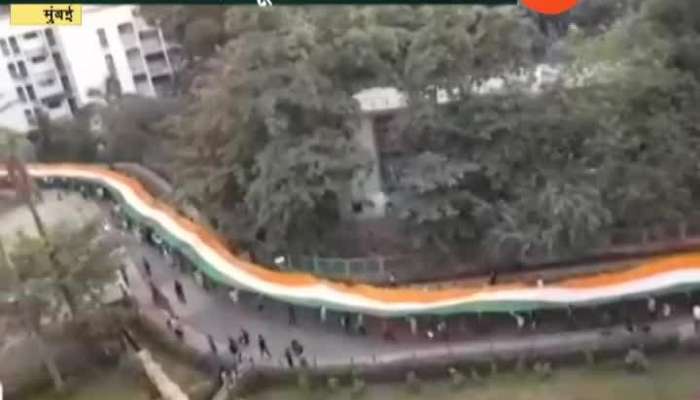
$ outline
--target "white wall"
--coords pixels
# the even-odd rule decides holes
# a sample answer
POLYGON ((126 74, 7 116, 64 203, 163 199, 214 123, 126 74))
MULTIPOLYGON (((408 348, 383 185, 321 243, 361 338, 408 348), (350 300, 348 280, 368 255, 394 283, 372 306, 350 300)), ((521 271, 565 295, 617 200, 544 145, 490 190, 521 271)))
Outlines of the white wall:
POLYGON ((0 112, 0 128, 7 128, 19 132, 24 132, 28 131, 30 127, 24 114, 24 109, 26 105, 20 102, 16 92, 15 85, 6 68, 7 60, 2 58, 2 64, 0 64, 0 108, 9 102, 15 102, 13 106, 5 110, 0 112))
POLYGON ((79 107, 92 101, 87 95, 88 91, 95 88, 103 91, 105 79, 108 75, 108 69, 105 59, 105 54, 110 54, 113 59, 119 80, 125 93, 134 93, 135 89, 131 73, 128 66, 124 48, 118 34, 117 26, 123 23, 134 22, 132 11, 136 6, 125 5, 115 7, 83 6, 83 26, 63 26, 56 29, 65 57, 69 62, 76 85, 75 91, 79 107), (100 44, 97 32, 99 28, 105 29, 109 48, 104 50, 100 44))

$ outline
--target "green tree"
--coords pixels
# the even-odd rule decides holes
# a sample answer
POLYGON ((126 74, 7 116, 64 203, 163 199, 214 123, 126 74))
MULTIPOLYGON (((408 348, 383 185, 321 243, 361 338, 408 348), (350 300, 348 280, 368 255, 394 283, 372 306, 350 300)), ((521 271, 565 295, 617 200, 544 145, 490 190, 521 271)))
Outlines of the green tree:
POLYGON ((9 251, 10 257, 17 269, 19 280, 23 282, 38 281, 48 282, 58 293, 72 315, 91 308, 98 307, 106 285, 114 282, 116 269, 118 265, 112 254, 116 248, 115 244, 101 237, 102 225, 95 221, 76 229, 65 226, 59 226, 49 230, 47 240, 20 234, 17 241, 9 251), (47 246, 48 241, 52 246, 47 246))

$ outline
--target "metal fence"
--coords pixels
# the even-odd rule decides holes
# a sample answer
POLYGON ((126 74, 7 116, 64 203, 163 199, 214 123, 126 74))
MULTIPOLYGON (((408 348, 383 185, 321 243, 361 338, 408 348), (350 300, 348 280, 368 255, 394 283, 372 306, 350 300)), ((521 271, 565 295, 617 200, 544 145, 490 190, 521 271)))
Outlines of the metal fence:
MULTIPOLYGON (((420 252, 398 255, 349 258, 323 257, 310 255, 288 254, 261 254, 256 252, 256 260, 264 265, 276 266, 283 270, 305 272, 332 279, 378 283, 387 282, 393 273, 398 281, 410 280, 420 280, 429 277, 436 279, 445 278, 455 274, 474 272, 469 270, 470 266, 466 263, 459 265, 454 261, 432 257, 420 252)), ((529 268, 558 263, 575 263, 584 260, 617 256, 642 256, 650 254, 668 252, 700 245, 700 220, 691 220, 680 223, 660 225, 641 230, 614 230, 601 245, 582 253, 569 255, 551 254, 533 254, 521 263, 529 268)))
POLYGON ((388 257, 351 258, 339 258, 299 255, 288 254, 274 257, 270 255, 262 256, 258 261, 268 265, 275 265, 281 269, 289 271, 295 271, 311 273, 315 275, 334 279, 349 280, 359 280, 369 282, 380 282, 389 279, 385 266, 388 257))

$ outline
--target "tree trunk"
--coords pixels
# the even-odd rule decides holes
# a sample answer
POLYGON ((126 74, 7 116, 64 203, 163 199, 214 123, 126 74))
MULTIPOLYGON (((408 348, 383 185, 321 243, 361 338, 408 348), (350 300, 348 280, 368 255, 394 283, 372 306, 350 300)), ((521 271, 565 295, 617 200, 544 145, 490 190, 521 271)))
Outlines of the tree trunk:
POLYGON ((49 240, 46 228, 40 216, 32 198, 30 193, 25 199, 25 203, 29 209, 31 213, 33 219, 39 233, 43 240, 49 244, 49 240))
POLYGON ((50 376, 55 390, 60 392, 64 389, 65 383, 53 355, 48 348, 41 335, 34 330, 31 334, 41 357, 42 361, 50 376))
MULTIPOLYGON (((70 315, 71 318, 75 316, 78 308, 73 294, 70 290, 65 283, 59 283, 57 286, 63 297, 65 302, 69 309, 70 315)), ((55 259, 54 262, 58 262, 55 259)))

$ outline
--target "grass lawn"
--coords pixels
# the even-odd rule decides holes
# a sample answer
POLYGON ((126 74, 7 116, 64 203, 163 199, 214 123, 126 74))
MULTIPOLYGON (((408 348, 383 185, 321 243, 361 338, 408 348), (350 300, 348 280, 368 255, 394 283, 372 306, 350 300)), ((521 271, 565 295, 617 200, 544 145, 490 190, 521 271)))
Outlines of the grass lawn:
MULTIPOLYGON (((516 375, 512 373, 505 373, 494 379, 487 379, 483 386, 468 383, 463 389, 453 390, 447 381, 423 383, 421 392, 417 394, 409 393, 404 384, 381 384, 369 385, 367 392, 363 396, 352 399, 373 400, 516 400, 700 400, 700 357, 669 358, 651 359, 653 369, 645 375, 628 374, 618 366, 608 364, 592 369, 582 367, 557 370, 549 381, 541 381, 532 373, 525 375, 516 375)), ((336 400, 351 399, 348 389, 343 389, 340 393, 330 394, 325 390, 319 389, 310 394, 303 394, 293 387, 271 389, 245 399, 250 400, 318 400, 332 398, 336 400)))

